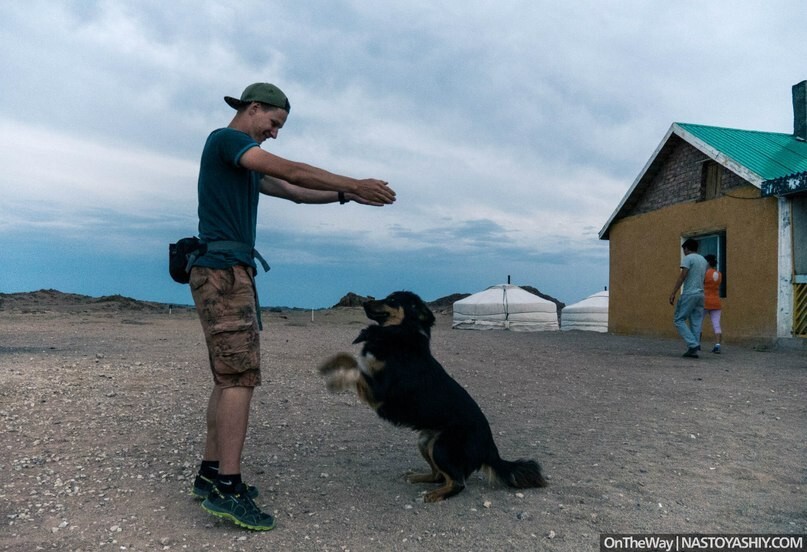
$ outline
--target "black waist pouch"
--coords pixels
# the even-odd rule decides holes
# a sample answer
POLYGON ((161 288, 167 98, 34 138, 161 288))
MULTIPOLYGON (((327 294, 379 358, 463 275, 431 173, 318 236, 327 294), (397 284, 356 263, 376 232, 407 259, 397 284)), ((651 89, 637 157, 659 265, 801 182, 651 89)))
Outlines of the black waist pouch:
POLYGON ((173 280, 179 283, 184 284, 189 282, 190 270, 195 259, 206 252, 207 246, 196 237, 182 238, 175 243, 169 244, 169 272, 173 280))

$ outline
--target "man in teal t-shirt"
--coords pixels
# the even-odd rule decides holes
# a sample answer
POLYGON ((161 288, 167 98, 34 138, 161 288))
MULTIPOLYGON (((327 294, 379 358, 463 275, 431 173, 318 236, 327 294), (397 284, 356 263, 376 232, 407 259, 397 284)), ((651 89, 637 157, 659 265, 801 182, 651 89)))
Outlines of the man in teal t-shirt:
MULTIPOLYGON (((257 214, 260 192, 260 174, 243 168, 239 164, 242 154, 259 145, 249 135, 231 128, 223 128, 213 131, 208 137, 202 156, 198 185, 199 239, 204 242, 229 241, 241 242, 254 249, 256 236, 257 214)), ((216 268, 226 268, 236 263, 256 268, 250 252, 239 251, 215 250, 199 258, 195 265, 216 268)))
POLYGON ((250 404, 255 387, 261 384, 258 310, 254 278, 256 271, 255 258, 262 259, 255 249, 258 201, 262 194, 302 203, 345 203, 352 201, 365 205, 382 206, 395 202, 395 192, 383 181, 376 179, 356 179, 331 173, 313 166, 284 159, 264 151, 260 146, 266 139, 276 139, 290 112, 290 104, 285 94, 273 84, 256 83, 246 88, 240 98, 225 97, 225 101, 237 111, 228 127, 213 131, 208 138, 202 154, 198 184, 199 239, 207 244, 207 251, 193 262, 189 283, 207 344, 214 385, 209 399, 206 420, 207 431, 202 462, 193 487, 193 495, 204 499, 201 506, 211 514, 231 520, 240 526, 254 530, 268 530, 274 528, 274 518, 254 504, 259 490, 243 483, 241 473, 241 458, 247 431, 250 404))
POLYGON ((670 305, 674 305, 677 291, 681 288, 681 295, 675 307, 674 318, 674 324, 687 346, 687 350, 682 356, 690 358, 698 358, 698 352, 700 348, 700 338, 704 313, 704 290, 703 285, 708 264, 704 257, 697 253, 699 246, 698 241, 689 238, 682 245, 684 256, 680 264, 680 272, 669 298, 670 305))

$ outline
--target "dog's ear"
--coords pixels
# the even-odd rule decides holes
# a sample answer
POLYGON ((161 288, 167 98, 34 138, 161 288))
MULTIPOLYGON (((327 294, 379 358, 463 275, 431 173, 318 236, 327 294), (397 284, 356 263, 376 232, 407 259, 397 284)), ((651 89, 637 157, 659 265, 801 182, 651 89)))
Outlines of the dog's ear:
POLYGON ((430 328, 434 325, 435 317, 431 311, 426 305, 425 303, 420 303, 417 307, 417 315, 419 320, 425 327, 430 328))

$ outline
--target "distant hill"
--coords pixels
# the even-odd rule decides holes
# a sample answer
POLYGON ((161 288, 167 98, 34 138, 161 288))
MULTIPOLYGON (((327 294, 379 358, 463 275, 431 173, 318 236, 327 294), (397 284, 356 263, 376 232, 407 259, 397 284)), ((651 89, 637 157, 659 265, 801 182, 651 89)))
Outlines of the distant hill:
MULTIPOLYGON (((50 289, 31 292, 11 293, 0 293, 0 310, 27 312, 104 312, 137 311, 145 313, 164 312, 171 308, 177 311, 186 310, 193 310, 194 306, 182 305, 175 305, 139 300, 120 295, 93 297, 77 294, 67 293, 50 289)), ((470 293, 455 293, 427 302, 430 308, 439 312, 452 312, 453 303, 471 295, 470 293)), ((349 291, 339 302, 329 308, 361 307, 364 302, 375 298, 371 296, 363 296, 349 291)), ((566 304, 530 286, 519 286, 527 291, 555 303, 559 313, 566 304)), ((292 307, 275 307, 263 306, 262 308, 275 312, 286 310, 300 310, 292 307)))
POLYGON ((559 317, 562 310, 566 305, 565 303, 549 295, 545 294, 541 292, 537 289, 531 286, 520 286, 525 290, 544 299, 555 303, 558 315, 559 317))
POLYGON ((450 295, 439 298, 429 303, 430 307, 435 310, 449 309, 453 309, 454 302, 458 301, 467 297, 472 294, 466 293, 455 293, 450 295))
POLYGON ((348 292, 346 295, 341 298, 339 302, 330 308, 351 307, 361 307, 364 302, 375 299, 371 296, 362 296, 352 292, 348 292))
MULTIPOLYGON (((104 296, 96 298, 78 294, 66 293, 56 290, 48 289, 29 292, 4 294, 0 292, 0 310, 27 312, 108 312, 130 311, 151 312, 163 312, 168 309, 169 305, 153 302, 143 301, 119 295, 104 296)), ((185 309, 192 309, 192 307, 177 307, 172 308, 185 309)))

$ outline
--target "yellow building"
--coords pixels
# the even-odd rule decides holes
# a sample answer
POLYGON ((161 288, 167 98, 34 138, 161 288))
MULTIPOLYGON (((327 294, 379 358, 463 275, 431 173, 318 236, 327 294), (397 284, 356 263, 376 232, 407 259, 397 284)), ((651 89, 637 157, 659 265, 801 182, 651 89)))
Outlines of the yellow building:
MULTIPOLYGON (((699 240, 699 254, 716 254, 724 278, 721 290, 724 341, 773 341, 784 338, 807 337, 807 143, 807 80, 793 87, 794 134, 788 134, 732 129, 674 122, 601 231, 600 238, 610 241, 609 331, 614 333, 677 337, 672 321, 673 309, 667 300, 680 270, 681 245, 687 237, 699 240)), ((705 320, 703 340, 711 340, 711 325, 705 320)))

